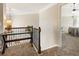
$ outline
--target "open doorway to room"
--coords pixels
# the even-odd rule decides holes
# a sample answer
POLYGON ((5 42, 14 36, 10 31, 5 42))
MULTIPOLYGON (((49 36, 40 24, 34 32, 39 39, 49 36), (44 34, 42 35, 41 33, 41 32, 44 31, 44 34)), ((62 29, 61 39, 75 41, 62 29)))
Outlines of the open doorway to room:
POLYGON ((63 53, 62 51, 63 55, 79 55, 78 50, 79 52, 79 4, 77 3, 67 3, 61 6, 61 26, 62 40, 62 45, 63 53))

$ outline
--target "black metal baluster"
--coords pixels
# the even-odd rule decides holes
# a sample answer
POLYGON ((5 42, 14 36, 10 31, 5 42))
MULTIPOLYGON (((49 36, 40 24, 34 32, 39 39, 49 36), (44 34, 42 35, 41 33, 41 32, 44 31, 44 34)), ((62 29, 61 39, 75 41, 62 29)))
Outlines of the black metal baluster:
POLYGON ((6 46, 5 35, 2 35, 4 43, 3 42, 3 47, 2 54, 6 53, 5 52, 6 46))
MULTIPOLYGON (((10 35, 9 36, 9 40, 11 40, 10 35)), ((12 42, 9 42, 9 46, 10 48, 10 43, 12 42)))
MULTIPOLYGON (((17 33, 19 33, 19 29, 17 29, 17 33)), ((17 38, 18 40, 18 36, 17 34, 17 38)), ((17 44, 18 46, 18 42, 17 40, 17 44)))
POLYGON ((31 39, 30 43, 31 41, 31 46, 33 46, 32 42, 33 44, 33 25, 31 28, 31 34, 30 32, 31 39))
MULTIPOLYGON (((14 35, 11 35, 11 40, 13 40, 12 37, 14 35)), ((11 41, 11 45, 12 47, 12 43, 11 41)))
POLYGON ((40 54, 41 53, 41 49, 40 40, 40 36, 41 28, 39 26, 39 48, 38 53, 40 54))

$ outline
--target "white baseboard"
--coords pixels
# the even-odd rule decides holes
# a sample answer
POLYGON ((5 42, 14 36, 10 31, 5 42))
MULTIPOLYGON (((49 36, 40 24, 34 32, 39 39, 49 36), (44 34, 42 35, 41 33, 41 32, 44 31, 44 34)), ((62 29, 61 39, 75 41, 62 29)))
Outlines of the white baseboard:
MULTIPOLYGON (((41 49, 41 51, 43 51, 49 49, 56 47, 62 47, 58 44, 56 44, 47 48, 41 49)), ((33 45, 33 46, 36 52, 38 53, 38 51, 34 44, 33 45)))
POLYGON ((49 49, 56 47, 60 47, 60 45, 56 44, 54 45, 53 45, 49 47, 42 49, 40 50, 43 51, 49 49))
POLYGON ((36 52, 38 52, 38 51, 34 44, 33 45, 33 46, 36 52))

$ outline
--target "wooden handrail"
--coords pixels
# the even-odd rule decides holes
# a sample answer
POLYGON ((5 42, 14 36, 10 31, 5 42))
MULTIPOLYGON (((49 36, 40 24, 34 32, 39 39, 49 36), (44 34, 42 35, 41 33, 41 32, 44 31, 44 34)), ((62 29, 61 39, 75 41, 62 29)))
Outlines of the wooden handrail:
MULTIPOLYGON (((13 27, 8 29, 21 29, 32 28, 34 26, 29 26, 27 27, 13 27)), ((7 29, 6 27, 5 29, 7 29)))
POLYGON ((30 34, 32 32, 25 32, 23 33, 3 33, 0 35, 17 35, 26 34, 30 34))

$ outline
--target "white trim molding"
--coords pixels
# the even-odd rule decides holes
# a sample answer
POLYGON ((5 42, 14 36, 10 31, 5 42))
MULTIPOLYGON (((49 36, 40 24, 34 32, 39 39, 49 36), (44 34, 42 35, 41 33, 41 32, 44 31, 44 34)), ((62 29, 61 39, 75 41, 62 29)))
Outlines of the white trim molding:
POLYGON ((52 7, 53 6, 57 4, 58 3, 52 3, 47 6, 41 9, 39 12, 40 13, 47 9, 52 7))
POLYGON ((41 49, 41 51, 47 50, 55 47, 61 47, 57 44, 56 44, 54 45, 53 45, 47 48, 41 49))
POLYGON ((22 15, 26 15, 29 14, 27 15, 32 14, 38 14, 38 12, 26 12, 24 13, 19 13, 13 14, 13 16, 22 15))

